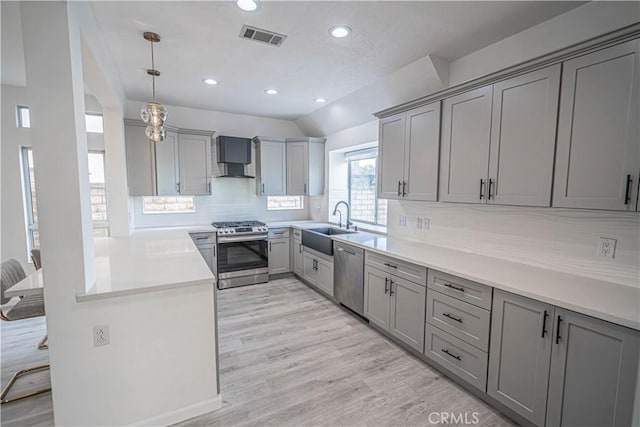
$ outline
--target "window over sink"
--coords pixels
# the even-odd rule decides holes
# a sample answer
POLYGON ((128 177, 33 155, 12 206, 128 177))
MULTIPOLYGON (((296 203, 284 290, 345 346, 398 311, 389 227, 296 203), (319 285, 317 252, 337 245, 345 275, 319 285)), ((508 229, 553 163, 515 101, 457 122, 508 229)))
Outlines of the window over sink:
POLYGON ((304 209, 304 196, 267 196, 267 210, 300 210, 304 209))

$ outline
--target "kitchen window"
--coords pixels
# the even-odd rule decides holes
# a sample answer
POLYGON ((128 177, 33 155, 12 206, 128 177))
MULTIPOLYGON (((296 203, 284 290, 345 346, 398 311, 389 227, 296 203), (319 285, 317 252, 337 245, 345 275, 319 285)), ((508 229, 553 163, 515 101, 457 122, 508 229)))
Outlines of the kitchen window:
POLYGON ((377 198, 377 185, 376 181, 377 173, 377 148, 349 152, 344 154, 348 164, 348 195, 352 221, 368 224, 386 226, 387 222, 387 200, 377 198))
POLYGON ((195 205, 194 196, 156 196, 152 197, 143 197, 142 206, 143 214, 161 214, 184 213, 191 213, 195 212, 195 205))
POLYGON ((304 209, 303 196, 267 196, 267 210, 300 210, 304 209))
MULTIPOLYGON (((102 114, 98 113, 85 113, 85 124, 86 132, 97 133, 103 133, 103 118, 102 114)), ((17 108, 17 123, 18 127, 23 128, 30 128, 30 114, 28 106, 22 106, 18 105, 17 108)))
MULTIPOLYGON (((102 151, 92 151, 88 153, 88 162, 91 212, 93 223, 93 232, 94 236, 109 236, 109 226, 107 214, 106 195, 106 187, 104 157, 105 153, 102 151)), ((21 153, 21 160, 23 179, 23 193, 26 216, 27 236, 27 245, 29 250, 40 247, 38 228, 38 214, 34 170, 33 155, 31 147, 23 147, 21 153)))

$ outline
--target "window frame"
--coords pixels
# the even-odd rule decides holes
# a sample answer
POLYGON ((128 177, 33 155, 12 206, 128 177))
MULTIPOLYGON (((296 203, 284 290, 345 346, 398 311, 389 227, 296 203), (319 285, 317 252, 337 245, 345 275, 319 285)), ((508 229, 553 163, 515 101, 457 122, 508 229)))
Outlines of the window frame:
MULTIPOLYGON (((104 185, 105 197, 105 209, 107 205, 107 197, 106 195, 108 192, 106 180, 106 150, 89 150, 87 155, 92 154, 98 154, 102 155, 103 170, 105 174, 105 181, 104 185)), ((107 229, 107 235, 110 236, 110 225, 108 211, 108 207, 106 212, 107 218, 106 220, 95 221, 94 222, 92 218, 92 229, 107 229)), ((88 183, 91 185, 91 182, 88 183)), ((90 204, 91 207, 91 201, 90 204)))
MULTIPOLYGON (((32 152, 32 148, 28 146, 21 146, 21 172, 22 180, 23 200, 25 212, 25 218, 27 237, 27 250, 29 254, 31 250, 35 248, 34 232, 38 231, 38 223, 34 221, 33 198, 33 193, 31 188, 32 184, 31 180, 29 162, 29 152, 32 152)), ((28 258, 31 263, 29 256, 28 258)))
POLYGON ((30 114, 29 107, 24 105, 16 105, 16 123, 18 128, 26 128, 26 129, 30 128, 30 114), (25 126, 23 120, 23 116, 21 112, 22 110, 26 110, 29 117, 29 126, 25 126))
POLYGON ((305 209, 304 195, 268 195, 266 198, 266 207, 267 211, 275 211, 273 212, 282 211, 299 211, 305 209), (298 198, 300 202, 300 207, 290 208, 269 208, 269 197, 279 197, 298 198))
MULTIPOLYGON (((350 207, 353 207, 352 202, 352 162, 373 159, 375 160, 376 188, 374 192, 374 221, 368 221, 351 216, 351 221, 363 224, 386 228, 388 224, 383 224, 379 222, 379 211, 380 203, 377 190, 377 179, 379 163, 379 156, 376 150, 375 154, 372 153, 370 156, 356 156, 353 158, 347 158, 347 184, 348 202, 350 207)), ((345 157, 351 153, 355 154, 359 151, 367 151, 367 149, 363 150, 358 150, 351 152, 345 153, 345 157)))
POLYGON ((174 196, 145 196, 141 197, 141 211, 142 215, 168 215, 175 214, 179 215, 188 214, 196 214, 196 197, 192 195, 176 195, 174 196), (189 197, 192 199, 193 209, 191 210, 178 210, 156 211, 146 210, 147 199, 170 198, 179 198, 182 197, 189 197))
POLYGON ((104 134, 104 117, 102 113, 94 112, 85 112, 85 131, 88 133, 104 134), (101 125, 102 131, 89 131, 87 128, 87 116, 95 116, 100 117, 102 118, 101 122, 101 125))

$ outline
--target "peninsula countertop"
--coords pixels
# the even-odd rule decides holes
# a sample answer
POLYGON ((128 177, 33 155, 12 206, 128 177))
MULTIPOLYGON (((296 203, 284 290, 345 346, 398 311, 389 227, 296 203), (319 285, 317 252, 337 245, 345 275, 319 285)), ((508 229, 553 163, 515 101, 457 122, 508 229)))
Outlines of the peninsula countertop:
POLYGON ((198 232, 215 231, 211 226, 184 227, 147 229, 134 230, 130 236, 120 237, 95 238, 96 283, 88 287, 85 292, 80 292, 75 296, 78 302, 191 286, 203 285, 214 286, 215 278, 190 237, 189 232, 198 232))

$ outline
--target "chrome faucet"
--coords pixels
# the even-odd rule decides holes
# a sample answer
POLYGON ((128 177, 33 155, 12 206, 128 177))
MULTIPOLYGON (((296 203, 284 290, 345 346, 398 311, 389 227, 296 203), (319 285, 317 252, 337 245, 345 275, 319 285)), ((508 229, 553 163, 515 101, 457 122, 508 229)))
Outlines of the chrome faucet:
POLYGON ((347 230, 349 230, 351 225, 352 225, 350 214, 350 207, 348 203, 344 201, 339 201, 335 206, 332 215, 340 214, 339 215, 339 227, 342 227, 342 216, 341 211, 338 210, 339 205, 344 204, 347 210, 346 227, 347 230))

